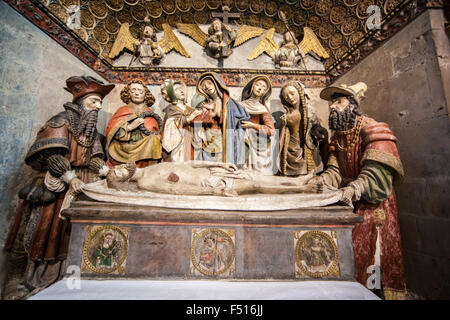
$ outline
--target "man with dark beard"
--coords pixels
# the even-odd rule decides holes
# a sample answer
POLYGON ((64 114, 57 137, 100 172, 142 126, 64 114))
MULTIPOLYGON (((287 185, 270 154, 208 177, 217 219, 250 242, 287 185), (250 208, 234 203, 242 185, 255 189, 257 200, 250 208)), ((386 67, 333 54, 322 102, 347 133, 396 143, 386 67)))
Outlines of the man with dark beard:
POLYGON ((5 298, 21 298, 27 295, 30 291, 45 288, 60 278, 64 271, 64 264, 67 254, 70 231, 70 224, 58 216, 66 193, 69 189, 75 194, 81 191, 85 183, 92 182, 98 179, 90 167, 93 163, 104 163, 104 152, 96 129, 98 112, 101 108, 102 99, 113 89, 115 85, 106 85, 93 77, 71 77, 66 80, 67 89, 73 96, 73 100, 64 104, 65 110, 52 117, 39 131, 25 158, 25 163, 40 173, 20 191, 19 196, 23 201, 20 206, 5 246, 6 251, 11 251, 11 263, 8 277, 9 281, 5 289, 5 298))
POLYGON ((398 298, 404 298, 405 292, 405 285, 396 200, 393 188, 393 180, 403 177, 403 168, 399 156, 396 144, 397 139, 387 124, 379 122, 361 113, 359 106, 367 86, 361 82, 349 87, 344 85, 327 87, 321 92, 320 97, 325 100, 331 101, 329 120, 329 126, 334 132, 330 142, 329 157, 326 170, 319 176, 312 179, 310 183, 322 183, 327 186, 339 188, 343 191, 342 201, 351 206, 354 201, 356 213, 364 217, 364 222, 355 226, 352 237, 355 256, 355 279, 364 285, 368 284, 368 267, 374 265, 380 266, 381 274, 381 293, 385 299, 398 298))

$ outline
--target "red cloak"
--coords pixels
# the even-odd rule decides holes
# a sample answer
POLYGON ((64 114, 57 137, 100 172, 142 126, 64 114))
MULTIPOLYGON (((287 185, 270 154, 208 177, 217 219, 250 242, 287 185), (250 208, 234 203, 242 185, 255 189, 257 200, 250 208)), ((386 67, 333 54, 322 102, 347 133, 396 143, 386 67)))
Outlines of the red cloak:
MULTIPOLYGON (((368 278, 367 268, 374 264, 377 238, 379 227, 381 253, 380 262, 383 290, 406 291, 405 281, 397 207, 394 188, 387 199, 377 204, 370 203, 362 199, 355 204, 356 213, 364 217, 364 222, 355 226, 352 234, 355 259, 355 279, 365 286, 368 278)), ((397 139, 387 124, 378 122, 368 117, 363 117, 361 131, 359 136, 350 150, 342 150, 343 146, 349 146, 354 141, 355 129, 341 132, 336 132, 331 139, 330 146, 330 157, 334 156, 344 179, 353 180, 357 178, 367 160, 375 161, 387 166, 395 172, 394 177, 403 177, 403 170, 396 144, 397 139)))

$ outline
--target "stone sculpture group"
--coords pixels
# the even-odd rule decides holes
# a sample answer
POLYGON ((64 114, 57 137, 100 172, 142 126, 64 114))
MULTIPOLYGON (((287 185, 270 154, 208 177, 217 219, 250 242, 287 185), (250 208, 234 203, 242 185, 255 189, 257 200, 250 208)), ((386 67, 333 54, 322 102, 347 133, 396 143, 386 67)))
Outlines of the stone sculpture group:
POLYGON ((382 260, 384 290, 405 291, 397 213, 392 181, 403 176, 403 170, 396 146, 396 138, 387 124, 380 123, 361 113, 360 105, 367 87, 363 82, 350 86, 330 86, 321 91, 321 98, 330 102, 329 128, 333 131, 330 142, 326 131, 315 114, 315 108, 308 103, 306 90, 301 82, 289 81, 281 89, 279 97, 285 110, 281 118, 281 130, 276 130, 270 104, 272 84, 266 75, 255 76, 243 88, 240 101, 233 99, 223 79, 216 72, 205 72, 198 78, 195 95, 189 100, 185 82, 167 79, 161 87, 161 95, 169 104, 163 119, 151 108, 156 100, 144 82, 136 79, 125 85, 120 94, 124 105, 118 109, 109 121, 106 130, 106 146, 102 145, 96 128, 98 111, 101 107, 102 99, 115 87, 91 77, 71 77, 65 82, 74 99, 64 105, 65 110, 48 120, 39 132, 24 161, 40 173, 19 194, 23 200, 5 248, 17 252, 24 252, 29 262, 21 285, 24 291, 46 287, 61 276, 70 234, 70 222, 61 219, 59 213, 68 197, 81 193, 86 185, 105 177, 109 189, 139 192, 143 190, 164 194, 216 196, 239 196, 243 194, 319 193, 326 189, 339 191, 341 203, 355 207, 355 212, 365 218, 353 231, 357 281, 365 284, 367 267, 372 264, 377 253, 382 260), (374 250, 378 237, 384 244, 379 251, 374 250), (129 180, 137 181, 131 188, 129 180))

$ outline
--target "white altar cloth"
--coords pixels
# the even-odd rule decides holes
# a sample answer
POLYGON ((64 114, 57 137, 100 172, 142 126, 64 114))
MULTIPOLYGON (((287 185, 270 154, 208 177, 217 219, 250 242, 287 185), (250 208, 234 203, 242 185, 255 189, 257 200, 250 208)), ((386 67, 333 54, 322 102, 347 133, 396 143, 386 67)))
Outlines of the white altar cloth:
POLYGON ((77 282, 70 279, 63 279, 33 296, 28 300, 380 300, 377 296, 359 283, 348 281, 246 281, 200 280, 187 281, 161 280, 81 280, 77 282))

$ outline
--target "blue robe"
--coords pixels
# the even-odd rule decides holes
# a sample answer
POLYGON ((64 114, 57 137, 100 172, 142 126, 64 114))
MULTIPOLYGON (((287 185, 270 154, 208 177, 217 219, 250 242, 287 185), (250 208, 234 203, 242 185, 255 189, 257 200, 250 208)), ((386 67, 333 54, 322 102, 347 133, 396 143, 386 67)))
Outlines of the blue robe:
MULTIPOLYGON (((199 85, 204 78, 207 77, 214 81, 217 90, 220 90, 222 97, 222 112, 221 119, 222 127, 223 147, 222 145, 223 154, 222 161, 235 164, 238 168, 242 168, 245 163, 245 131, 242 125, 241 121, 250 121, 250 116, 244 108, 236 101, 230 97, 229 91, 225 84, 218 74, 211 72, 206 73, 202 74, 197 82, 197 92, 192 99, 191 104, 194 108, 200 107, 203 102, 207 100, 207 96, 205 94, 199 87, 199 85)), ((201 158, 204 160, 213 160, 207 155, 201 158)))

